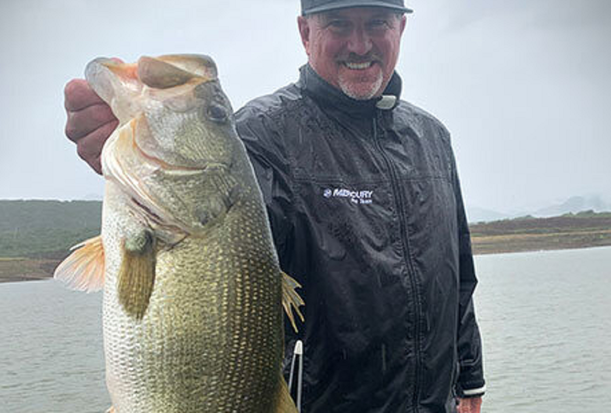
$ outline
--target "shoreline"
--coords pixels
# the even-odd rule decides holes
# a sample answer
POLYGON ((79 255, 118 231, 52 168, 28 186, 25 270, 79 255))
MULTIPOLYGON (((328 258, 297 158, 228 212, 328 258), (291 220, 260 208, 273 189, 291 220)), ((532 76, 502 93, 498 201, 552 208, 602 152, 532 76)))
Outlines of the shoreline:
POLYGON ((559 247, 551 248, 527 249, 521 250, 509 250, 489 251, 474 253, 474 256, 504 255, 524 253, 542 253, 563 251, 572 250, 579 250, 601 248, 611 247, 611 243, 606 244, 598 245, 589 245, 573 247, 567 247, 563 248, 559 247))
POLYGON ((63 259, 37 258, 26 258, 22 257, 16 258, 8 258, 4 257, 0 259, 0 283, 10 282, 33 281, 52 279, 55 268, 63 259))
MULTIPOLYGON (((55 268, 62 260, 18 258, 0 258, 0 284, 6 283, 49 280, 53 278, 53 272, 55 268)), ((527 248, 527 245, 516 243, 495 243, 494 247, 490 240, 481 240, 489 237, 476 237, 472 238, 474 256, 497 255, 534 252, 535 253, 568 250, 586 249, 602 247, 611 247, 611 239, 605 239, 598 243, 588 243, 581 245, 561 245, 558 243, 539 244, 537 248, 527 248)))

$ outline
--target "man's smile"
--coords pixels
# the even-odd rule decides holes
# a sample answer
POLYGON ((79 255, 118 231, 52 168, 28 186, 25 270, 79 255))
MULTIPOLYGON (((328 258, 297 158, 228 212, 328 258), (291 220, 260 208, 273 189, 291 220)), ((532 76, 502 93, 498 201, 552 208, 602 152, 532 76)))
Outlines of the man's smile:
POLYGON ((363 70, 368 68, 372 66, 375 62, 371 61, 367 62, 360 63, 352 62, 343 62, 343 65, 352 70, 363 70))

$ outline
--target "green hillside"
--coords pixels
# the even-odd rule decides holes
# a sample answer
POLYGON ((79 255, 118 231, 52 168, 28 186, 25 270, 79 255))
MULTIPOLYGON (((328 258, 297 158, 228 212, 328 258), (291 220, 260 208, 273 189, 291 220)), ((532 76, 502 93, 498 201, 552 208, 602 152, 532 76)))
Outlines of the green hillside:
POLYGON ((56 258, 65 255, 70 247, 83 240, 99 234, 100 228, 102 203, 98 201, 39 201, 35 200, 21 201, 10 201, 2 200, 0 204, 0 257, 56 258))
POLYGON ((470 228, 474 253, 478 254, 567 249, 606 246, 611 245, 611 213, 598 213, 591 211, 585 211, 575 214, 571 213, 560 216, 548 218, 535 218, 530 216, 519 218, 471 225, 470 228))
MULTIPOLYGON (((100 228, 102 203, 98 201, 0 201, 0 282, 43 279, 51 276, 55 267, 67 255, 70 247, 84 240, 99 234, 100 228)), ((480 254, 580 248, 611 245, 611 213, 597 213, 587 211, 576 214, 567 214, 559 217, 547 218, 537 218, 529 217, 485 223, 474 224, 470 226, 474 253, 480 254)))

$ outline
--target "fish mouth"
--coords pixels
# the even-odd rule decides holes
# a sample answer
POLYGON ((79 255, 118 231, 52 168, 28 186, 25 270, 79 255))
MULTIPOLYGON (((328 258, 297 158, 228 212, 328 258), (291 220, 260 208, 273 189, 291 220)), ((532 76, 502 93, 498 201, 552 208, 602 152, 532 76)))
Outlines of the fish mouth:
POLYGON ((98 61, 99 64, 106 68, 114 75, 121 79, 128 81, 139 81, 146 86, 157 89, 167 89, 193 82, 202 83, 217 80, 217 70, 213 61, 206 56, 192 55, 168 55, 164 56, 154 57, 143 56, 135 63, 128 64, 112 59, 103 59, 98 61))
POLYGON ((118 77, 125 79, 137 79, 137 64, 135 63, 127 64, 129 63, 124 63, 111 59, 106 59, 98 63, 106 68, 113 74, 118 77))

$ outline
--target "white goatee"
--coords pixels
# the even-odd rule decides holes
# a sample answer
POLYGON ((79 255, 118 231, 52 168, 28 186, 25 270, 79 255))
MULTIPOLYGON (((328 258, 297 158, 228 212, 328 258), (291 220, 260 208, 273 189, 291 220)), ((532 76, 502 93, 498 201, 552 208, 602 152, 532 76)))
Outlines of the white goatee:
POLYGON ((360 82, 348 81, 344 76, 340 75, 338 79, 339 86, 343 93, 355 100, 368 100, 374 97, 379 90, 381 86, 383 81, 383 77, 381 71, 377 76, 374 82, 370 83, 370 87, 366 90, 364 90, 363 83, 360 82))

